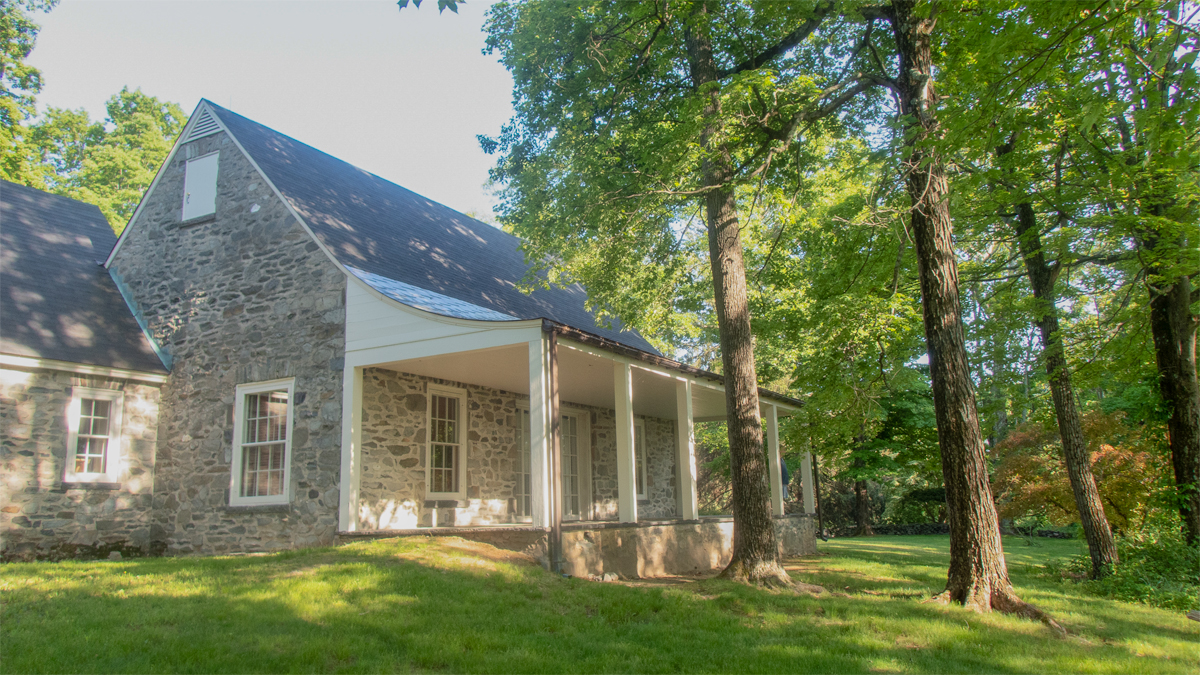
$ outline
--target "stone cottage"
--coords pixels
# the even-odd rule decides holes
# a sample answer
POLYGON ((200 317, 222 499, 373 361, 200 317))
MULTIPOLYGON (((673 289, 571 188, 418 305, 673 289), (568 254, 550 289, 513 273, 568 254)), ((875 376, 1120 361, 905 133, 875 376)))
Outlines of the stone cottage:
POLYGON ((126 306, 112 279, 101 264, 117 239, 98 207, 0 180, 0 423, 3 435, 0 439, 0 507, 4 554, 71 555, 77 548, 146 550, 165 545, 165 532, 153 526, 151 515, 156 462, 160 388, 168 379, 167 371, 126 306))
MULTIPOLYGON (((92 239, 104 265, 89 271, 125 301, 121 343, 144 358, 125 367, 158 379, 127 380, 147 391, 142 437, 119 446, 150 450, 144 482, 123 486, 140 527, 122 526, 128 545, 181 553, 254 551, 323 544, 354 537, 445 531, 539 552, 551 564, 582 575, 613 571, 630 576, 717 567, 728 556, 732 526, 729 518, 700 518, 696 508, 693 423, 725 418, 722 378, 663 357, 636 332, 600 325, 586 309, 581 287, 518 290, 527 268, 517 239, 222 108, 202 101, 118 241, 92 239)), ((81 503, 94 503, 101 480, 73 488, 64 467, 79 440, 72 412, 54 437, 30 421, 24 444, 10 431, 31 415, 29 382, 18 394, 4 385, 5 556, 18 547, 43 549, 100 534, 58 495, 81 491, 81 503), (20 465, 21 452, 44 453, 55 460, 20 465)), ((812 515, 783 516, 777 419, 796 411, 799 402, 762 389, 777 527, 788 551, 813 549, 812 515)), ((37 345, 20 343, 26 363, 10 367, 37 380, 49 372, 37 345)), ((4 314, 4 368, 10 369, 8 313, 4 314)))

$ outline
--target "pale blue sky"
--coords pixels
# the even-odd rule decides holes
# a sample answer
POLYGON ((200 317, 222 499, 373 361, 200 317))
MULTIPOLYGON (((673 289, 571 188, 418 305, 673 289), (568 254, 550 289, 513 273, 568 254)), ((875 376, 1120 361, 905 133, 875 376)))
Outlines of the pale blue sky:
POLYGON ((46 84, 38 105, 86 109, 95 120, 105 117, 104 102, 125 85, 180 104, 189 114, 202 97, 460 211, 490 215, 494 201, 484 186, 493 160, 479 149, 475 134, 495 135, 511 115, 511 78, 494 56, 482 56, 485 1, 467 3, 456 13, 437 13, 436 0, 399 12, 394 0, 141 0, 64 0, 51 13, 34 15, 43 28, 29 62, 42 70, 46 84))

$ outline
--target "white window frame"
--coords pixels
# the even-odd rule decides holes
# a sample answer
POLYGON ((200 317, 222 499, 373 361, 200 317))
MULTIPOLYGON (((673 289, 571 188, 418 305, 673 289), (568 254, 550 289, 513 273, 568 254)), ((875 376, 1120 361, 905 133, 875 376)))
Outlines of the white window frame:
MULTIPOLYGON (((591 465, 592 461, 591 431, 590 424, 591 415, 589 411, 575 408, 560 407, 560 416, 576 418, 576 435, 580 466, 579 476, 580 484, 579 496, 580 504, 580 513, 576 516, 567 516, 564 508, 564 520, 572 521, 579 520, 593 520, 593 491, 591 465)), ((516 407, 516 432, 522 441, 518 444, 518 461, 514 471, 518 485, 524 473, 519 470, 523 465, 526 470, 531 467, 524 466, 525 452, 532 460, 531 439, 524 434, 523 423, 525 416, 530 414, 530 409, 527 401, 523 401, 516 407)), ((519 522, 532 522, 532 517, 528 514, 515 516, 519 522)), ((522 500, 525 495, 516 495, 521 490, 514 490, 514 500, 522 500)))
POLYGON ((71 388, 71 398, 66 410, 67 440, 66 464, 64 474, 64 481, 84 483, 119 482, 121 467, 122 421, 124 397, 123 391, 76 386, 71 388), (75 468, 77 459, 78 433, 82 402, 86 399, 110 401, 110 413, 108 435, 108 442, 105 449, 105 472, 77 472, 75 468))
POLYGON ((233 441, 231 469, 230 498, 230 506, 246 506, 288 504, 291 500, 291 481, 293 422, 295 414, 295 378, 282 379, 236 385, 235 396, 233 441), (286 390, 288 395, 288 408, 285 425, 283 489, 279 495, 271 495, 248 497, 241 497, 243 464, 243 447, 245 431, 246 399, 249 395, 282 390, 286 390))
POLYGON ((636 499, 641 500, 648 499, 649 483, 649 478, 647 462, 648 448, 648 439, 646 433, 644 419, 635 419, 635 437, 634 442, 635 464, 635 491, 639 486, 642 490, 637 492, 636 499), (639 435, 642 440, 642 451, 638 452, 637 441, 639 435), (637 476, 639 471, 643 477, 642 485, 638 486, 637 476))
MULTIPOLYGON (((186 160, 185 166, 184 187, 182 202, 181 220, 185 222, 215 214, 216 210, 217 188, 217 183, 219 172, 219 150, 186 160), (196 205, 190 204, 193 191, 198 193, 198 188, 201 187, 200 176, 193 174, 192 169, 193 164, 210 158, 213 164, 212 181, 212 199, 211 210, 207 203, 200 205, 198 200, 196 205)), ((208 188, 207 175, 204 180, 204 187, 208 188)))
POLYGON ((427 388, 426 442, 425 455, 425 480, 427 500, 458 500, 465 499, 467 487, 466 465, 469 452, 469 439, 470 417, 467 405, 467 390, 460 388, 429 384, 427 388), (434 438, 433 429, 433 399, 434 395, 449 398, 455 398, 459 400, 458 440, 459 452, 456 469, 458 490, 454 492, 432 492, 432 466, 434 438))
MULTIPOLYGON (((529 495, 524 494, 523 477, 532 474, 530 463, 532 459, 531 440, 524 430, 524 421, 530 414, 530 409, 527 402, 522 405, 518 405, 516 409, 516 427, 518 459, 514 467, 516 479, 514 487, 514 505, 516 513, 525 510, 523 500, 528 496, 531 504, 529 511, 532 512, 532 479, 530 483, 529 495)), ((514 515, 518 522, 533 522, 531 513, 515 514, 514 515)))
POLYGON ((579 498, 580 504, 578 516, 567 516, 564 503, 564 520, 592 520, 591 451, 590 412, 578 409, 562 407, 559 412, 562 417, 573 417, 576 421, 577 450, 579 457, 579 498))

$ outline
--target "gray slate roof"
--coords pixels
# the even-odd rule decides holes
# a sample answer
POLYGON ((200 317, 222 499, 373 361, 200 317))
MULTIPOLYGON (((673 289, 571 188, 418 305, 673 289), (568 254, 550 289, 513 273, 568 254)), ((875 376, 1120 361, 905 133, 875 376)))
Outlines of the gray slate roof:
POLYGON ((501 320, 546 318, 654 354, 659 353, 636 332, 602 327, 585 308, 586 292, 580 285, 539 290, 527 296, 516 288, 528 270, 519 239, 214 104, 207 102, 280 192, 342 265, 355 268, 355 275, 387 296, 428 311, 470 319, 501 320))
POLYGON ((101 264, 118 239, 97 206, 0 180, 0 353, 156 373, 166 372, 105 268, 101 264))

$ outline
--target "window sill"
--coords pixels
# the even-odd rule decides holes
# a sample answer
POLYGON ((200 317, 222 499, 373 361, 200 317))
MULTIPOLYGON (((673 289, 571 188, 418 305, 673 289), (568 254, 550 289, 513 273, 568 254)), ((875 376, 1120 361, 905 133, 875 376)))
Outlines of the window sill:
POLYGON ((197 217, 168 225, 163 228, 167 230, 176 229, 184 229, 193 226, 211 222, 216 220, 216 212, 206 215, 197 217))
POLYGON ((226 505, 223 509, 228 512, 245 513, 286 513, 291 511, 291 505, 287 503, 280 503, 276 504, 258 504, 226 505))
POLYGON ((61 489, 65 490, 76 489, 103 490, 121 490, 122 484, 118 482, 100 481, 63 480, 60 485, 61 489))
POLYGON ((430 499, 426 499, 424 503, 424 508, 465 508, 470 505, 468 500, 460 497, 449 497, 437 497, 430 499))

